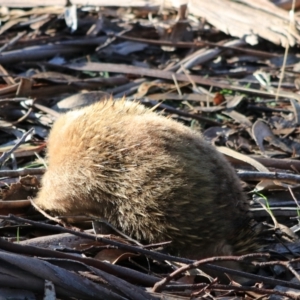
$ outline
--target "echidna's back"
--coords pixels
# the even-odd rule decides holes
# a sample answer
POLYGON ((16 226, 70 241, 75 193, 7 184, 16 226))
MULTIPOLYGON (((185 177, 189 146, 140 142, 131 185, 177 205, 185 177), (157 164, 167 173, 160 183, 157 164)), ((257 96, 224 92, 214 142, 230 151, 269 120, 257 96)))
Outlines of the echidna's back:
POLYGON ((253 245, 249 226, 245 216, 248 206, 242 193, 239 180, 229 163, 211 146, 202 140, 199 134, 179 123, 159 115, 135 103, 109 100, 63 115, 54 125, 49 137, 48 146, 49 167, 43 179, 43 186, 35 202, 43 208, 63 214, 88 214, 104 218, 133 237, 150 243, 172 240, 172 249, 187 257, 198 258, 214 255, 230 254, 235 251, 235 245, 246 252, 248 247, 253 245), (245 238, 242 244, 238 242, 245 238))

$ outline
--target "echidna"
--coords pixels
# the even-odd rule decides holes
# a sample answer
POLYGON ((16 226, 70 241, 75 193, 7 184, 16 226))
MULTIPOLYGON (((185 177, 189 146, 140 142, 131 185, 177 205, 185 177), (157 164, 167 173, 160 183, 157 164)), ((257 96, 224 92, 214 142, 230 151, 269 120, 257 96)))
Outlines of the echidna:
POLYGON ((49 166, 42 180, 42 187, 35 202, 41 208, 61 214, 73 215, 84 214, 104 218, 114 226, 135 239, 148 243, 172 241, 169 251, 175 254, 194 259, 198 259, 215 255, 226 255, 246 253, 254 239, 246 216, 248 205, 234 170, 222 155, 212 146, 202 139, 200 134, 178 122, 158 114, 138 103, 124 100, 107 100, 62 115, 54 124, 48 140, 48 160, 49 166))

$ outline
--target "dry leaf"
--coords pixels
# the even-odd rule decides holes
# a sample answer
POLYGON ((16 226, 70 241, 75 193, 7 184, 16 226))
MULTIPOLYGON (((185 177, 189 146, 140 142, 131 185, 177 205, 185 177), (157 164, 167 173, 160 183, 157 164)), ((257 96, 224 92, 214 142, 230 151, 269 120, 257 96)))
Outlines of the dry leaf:
POLYGON ((117 264, 117 263, 122 261, 127 260, 132 257, 139 256, 139 254, 125 252, 127 251, 120 249, 105 249, 98 252, 98 254, 93 258, 103 261, 107 261, 113 264, 117 264))
POLYGON ((39 187, 39 182, 36 177, 27 175, 29 176, 21 178, 19 182, 10 185, 9 189, 2 189, 2 199, 5 200, 17 200, 26 199, 29 197, 35 197, 39 187))

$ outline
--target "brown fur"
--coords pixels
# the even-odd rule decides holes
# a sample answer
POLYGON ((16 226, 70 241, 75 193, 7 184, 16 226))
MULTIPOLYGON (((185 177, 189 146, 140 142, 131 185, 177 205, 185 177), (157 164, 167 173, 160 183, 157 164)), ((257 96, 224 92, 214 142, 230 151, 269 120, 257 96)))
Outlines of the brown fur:
POLYGON ((220 153, 202 139, 200 134, 177 122, 159 115, 137 103, 109 100, 62 115, 55 123, 49 137, 48 144, 49 167, 43 178, 41 190, 35 202, 42 208, 62 214, 86 214, 103 218, 132 237, 150 243, 172 240, 171 252, 190 258, 200 258, 215 255, 227 255, 246 252, 248 247, 253 244, 248 223, 244 218, 248 207, 241 189, 239 180, 233 169, 220 153), (245 238, 241 250, 236 247, 245 238))

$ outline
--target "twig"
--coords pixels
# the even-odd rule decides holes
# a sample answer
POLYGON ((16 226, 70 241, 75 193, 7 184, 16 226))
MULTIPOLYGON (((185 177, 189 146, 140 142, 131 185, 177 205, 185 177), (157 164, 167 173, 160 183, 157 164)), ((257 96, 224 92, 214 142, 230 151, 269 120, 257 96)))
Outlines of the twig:
POLYGON ((170 106, 153 100, 148 100, 146 97, 146 100, 144 100, 140 99, 142 104, 149 104, 153 106, 158 106, 158 108, 162 109, 170 113, 173 113, 179 115, 179 116, 188 117, 204 122, 206 122, 213 125, 218 126, 222 125, 221 123, 206 117, 204 117, 200 115, 192 114, 185 112, 181 110, 176 109, 170 106))
POLYGON ((186 42, 175 42, 163 40, 158 40, 148 39, 138 38, 119 34, 114 36, 118 39, 134 41, 137 42, 160 46, 167 46, 179 48, 203 48, 203 46, 207 46, 221 48, 228 50, 228 49, 233 50, 240 52, 247 53, 250 55, 255 55, 267 58, 276 57, 280 56, 278 54, 262 51, 246 48, 231 46, 219 45, 221 44, 206 41, 186 42))
MULTIPOLYGON (((160 281, 156 283, 154 287, 153 288, 153 292, 160 292, 163 287, 169 282, 182 273, 186 271, 191 269, 195 269, 202 265, 206 265, 206 264, 211 262, 230 261, 242 261, 251 258, 262 256, 264 256, 264 254, 260 254, 256 253, 257 254, 251 254, 240 256, 222 256, 207 258, 203 259, 181 267, 176 270, 160 281)), ((245 272, 240 272, 243 273, 245 272)))
POLYGON ((28 135, 30 135, 34 130, 34 128, 32 128, 26 132, 12 148, 8 151, 3 153, 0 158, 0 164, 3 164, 8 157, 24 142, 28 135))
MULTIPOLYGON (((186 264, 192 264, 196 262, 194 260, 173 256, 160 253, 153 251, 147 250, 140 247, 125 244, 97 235, 90 234, 72 230, 71 229, 58 226, 55 226, 21 218, 13 215, 7 216, 0 216, 0 218, 16 222, 17 223, 26 223, 30 224, 35 227, 53 231, 63 233, 68 233, 85 238, 101 242, 112 245, 121 249, 124 249, 128 251, 135 252, 151 257, 159 261, 171 261, 178 262, 186 264)), ((217 270, 221 272, 224 272, 235 275, 253 279, 260 281, 264 281, 268 282, 270 280, 268 278, 235 270, 220 266, 212 265, 207 262, 206 267, 209 269, 217 270)), ((259 257, 263 256, 268 258, 270 256, 267 254, 256 254, 258 253, 249 255, 243 257, 259 257)), ((230 256, 232 257, 227 257, 221 259, 225 260, 239 260, 239 257, 230 256)), ((280 281, 282 286, 286 282, 280 281)), ((211 259, 215 262, 214 258, 211 259)))
POLYGON ((33 168, 31 169, 26 169, 8 170, 0 170, 0 177, 16 177, 30 175, 42 175, 44 174, 46 169, 44 168, 33 168))
MULTIPOLYGON (((63 227, 46 224, 14 216, 15 215, 4 216, 0 215, 0 218, 16 222, 17 223, 26 223, 30 224, 35 227, 62 233, 68 233, 85 238, 105 243, 127 250, 140 253, 153 258, 160 261, 168 260, 169 261, 175 261, 191 265, 196 265, 200 263, 205 265, 207 268, 236 275, 255 280, 262 282, 284 286, 292 288, 300 289, 300 284, 295 284, 293 283, 275 279, 271 279, 266 277, 247 273, 219 266, 209 264, 210 261, 223 260, 234 260, 238 261, 243 259, 253 257, 251 258, 264 257, 269 257, 269 254, 258 253, 254 254, 247 255, 241 256, 235 256, 215 258, 210 258, 205 260, 197 261, 192 260, 163 254, 153 251, 146 250, 139 247, 127 245, 122 243, 98 236, 86 233, 76 231, 68 229, 63 227)), ((182 273, 182 267, 180 270, 182 273)))
POLYGON ((167 291, 172 291, 193 290, 198 289, 200 288, 205 290, 210 289, 214 291, 224 291, 233 290, 237 292, 252 292, 262 294, 271 295, 275 295, 284 296, 293 299, 298 299, 298 295, 293 294, 279 291, 277 290, 271 289, 273 290, 253 287, 235 286, 232 285, 228 286, 220 284, 211 284, 209 285, 205 283, 199 283, 197 284, 193 284, 173 285, 168 285, 162 290, 167 291))
POLYGON ((300 182, 300 175, 290 174, 286 173, 268 172, 264 172, 246 171, 238 171, 238 175, 242 180, 251 181, 251 180, 256 181, 260 181, 264 179, 279 180, 289 183, 295 183, 299 184, 300 182))

